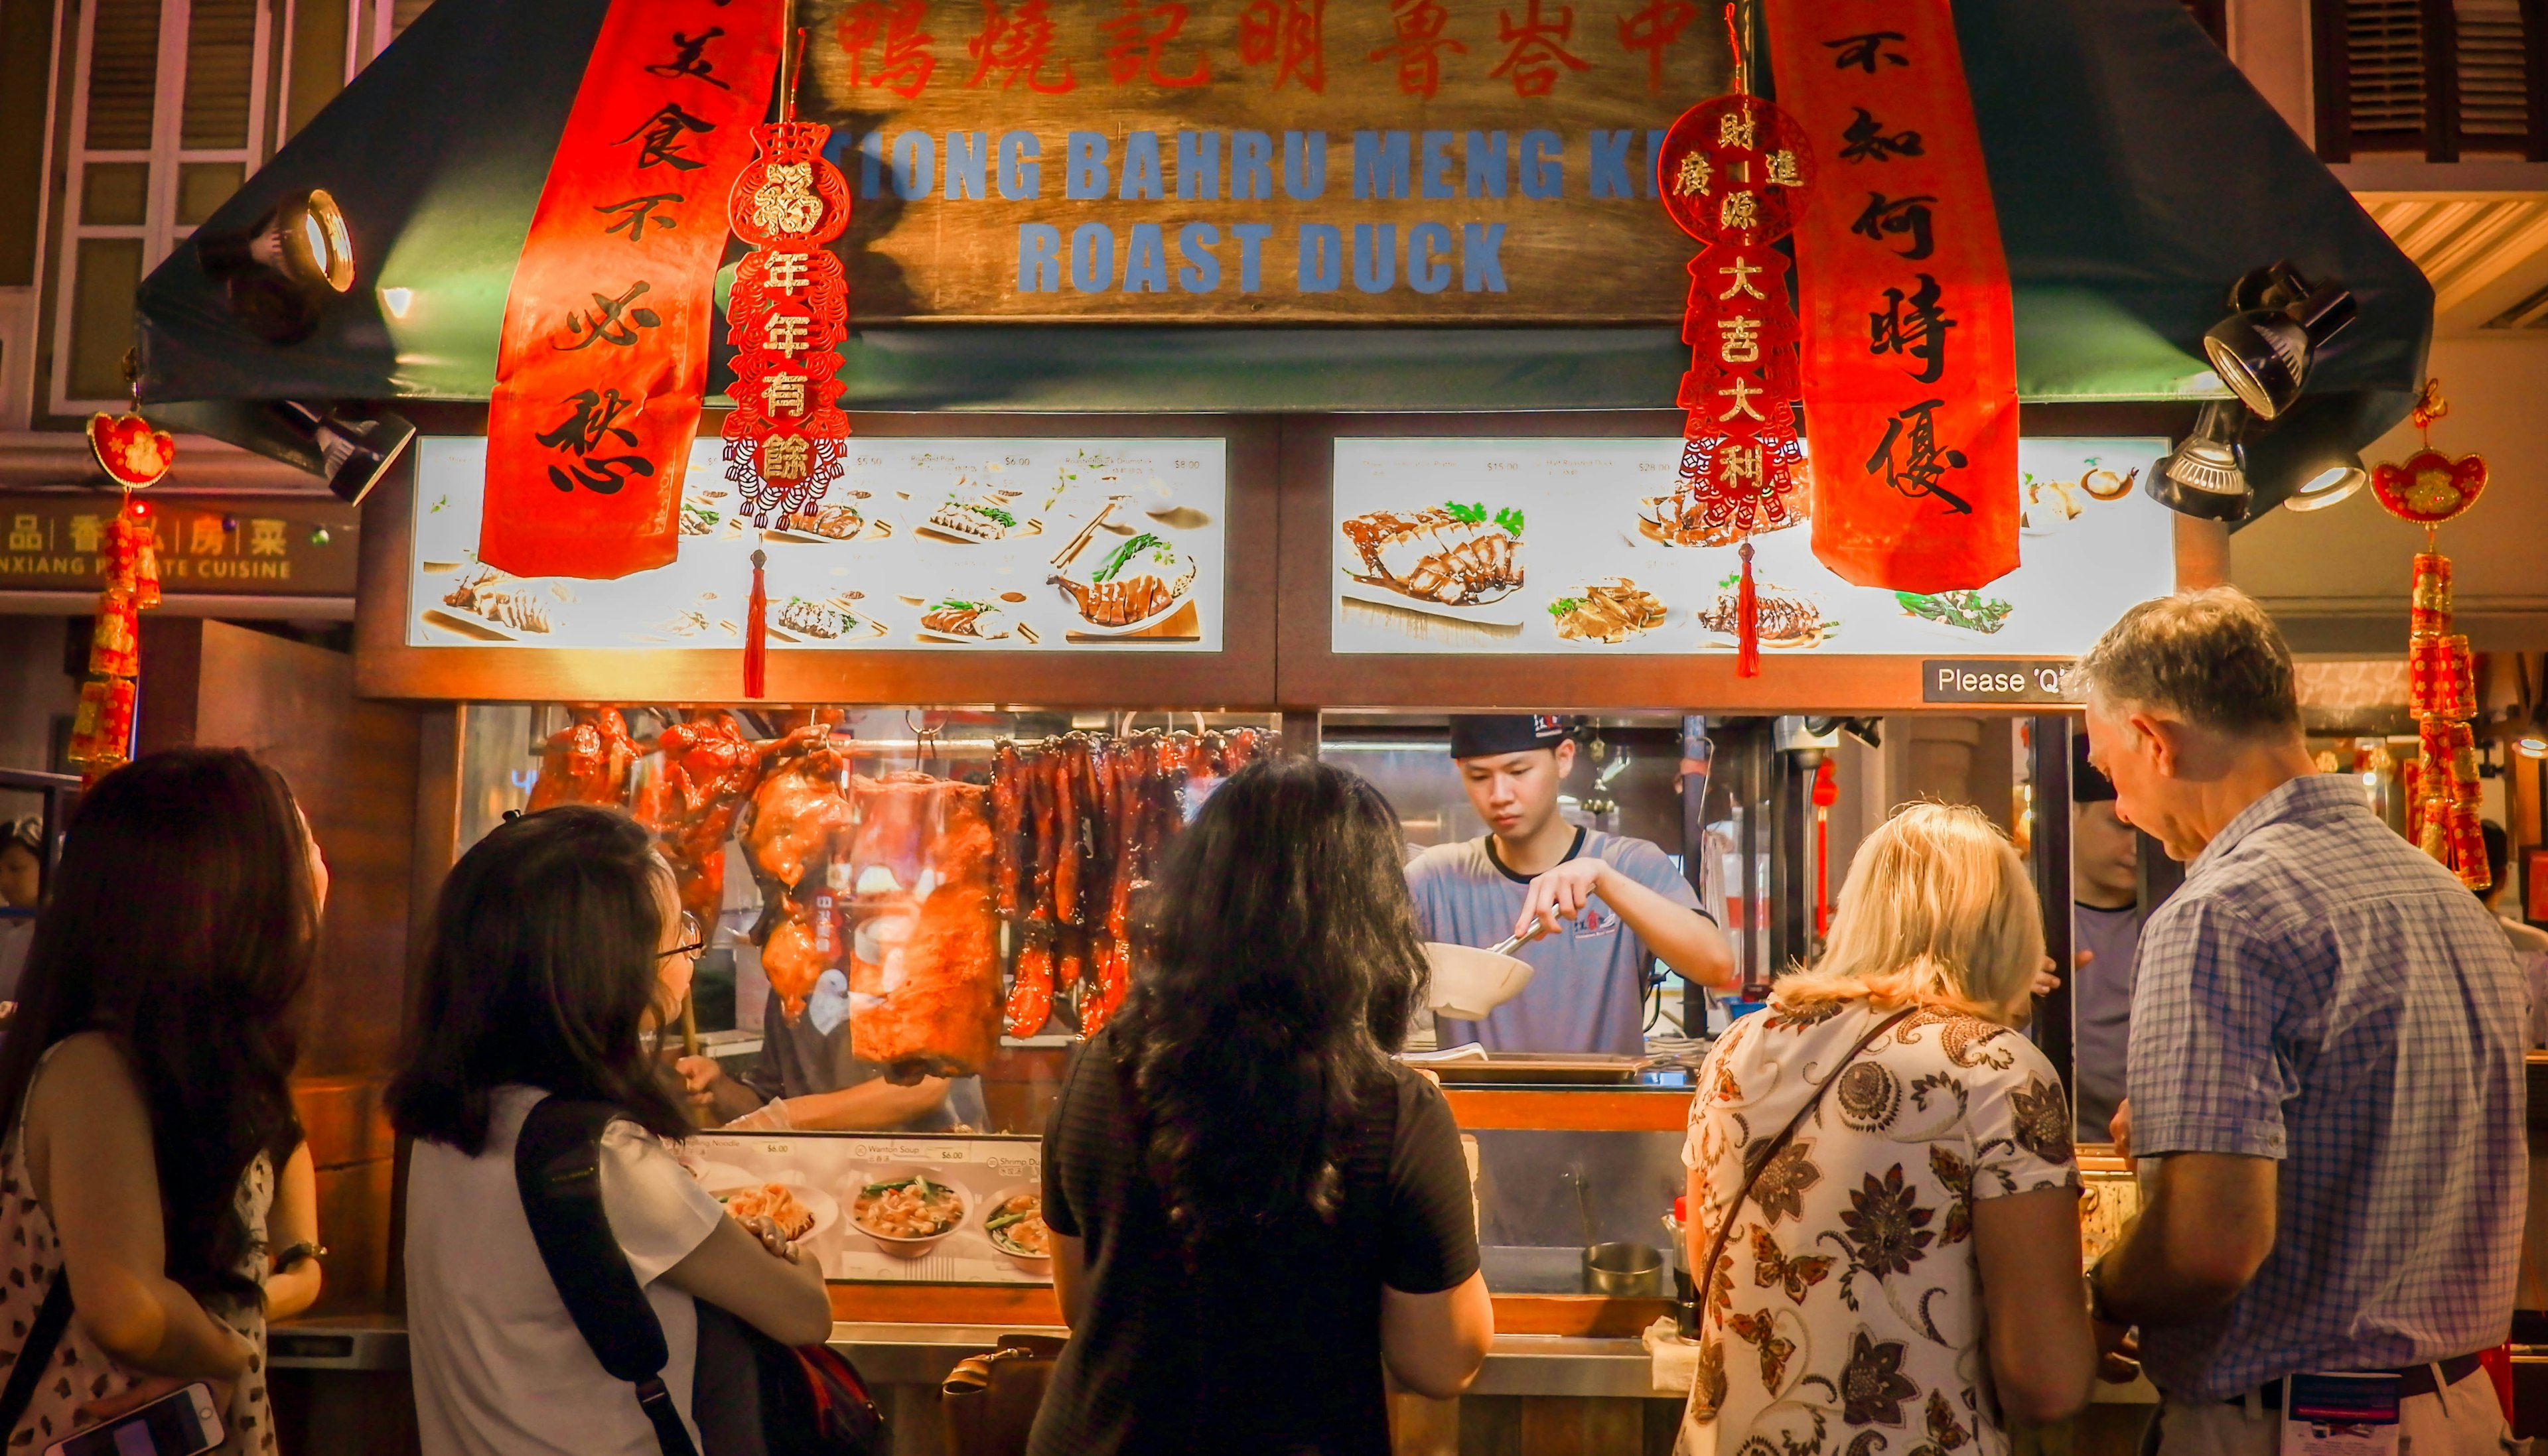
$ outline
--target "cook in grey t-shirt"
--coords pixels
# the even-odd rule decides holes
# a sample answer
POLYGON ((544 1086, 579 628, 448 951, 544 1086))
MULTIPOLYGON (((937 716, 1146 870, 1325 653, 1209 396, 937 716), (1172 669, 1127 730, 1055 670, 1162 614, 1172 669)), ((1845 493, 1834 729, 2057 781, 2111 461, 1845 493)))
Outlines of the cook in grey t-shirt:
POLYGON ((2135 965, 2142 918, 2138 906, 2108 909, 2074 903, 2074 948, 2092 953, 2089 963, 2075 972, 2073 1002, 2075 1077, 2075 1140, 2101 1143, 2111 1140, 2109 1126, 2125 1094, 2135 965))
MULTIPOLYGON (((794 1098, 851 1088, 885 1074, 883 1065, 854 1055, 848 1018, 847 979, 838 968, 825 970, 803 1015, 792 1025, 785 1020, 777 992, 772 992, 765 1015, 763 1050, 757 1064, 739 1080, 764 1099, 794 1098)), ((936 1109, 898 1128, 875 1131, 942 1132, 960 1126, 985 1130, 988 1122, 978 1075, 949 1080, 949 1097, 936 1109)))
MULTIPOLYGON (((1491 1050, 1642 1053, 1646 977, 1654 957, 1605 902, 1594 895, 1579 921, 1514 953, 1536 970, 1524 991, 1480 1022, 1438 1021, 1437 1040, 1445 1047, 1476 1040, 1491 1050)), ((1522 910, 1529 878, 1506 869, 1493 855, 1491 836, 1427 850, 1406 869, 1422 939, 1485 949, 1506 940, 1522 910)), ((1679 905, 1705 915, 1696 895, 1665 854, 1651 842, 1580 829, 1565 860, 1594 857, 1679 905)))

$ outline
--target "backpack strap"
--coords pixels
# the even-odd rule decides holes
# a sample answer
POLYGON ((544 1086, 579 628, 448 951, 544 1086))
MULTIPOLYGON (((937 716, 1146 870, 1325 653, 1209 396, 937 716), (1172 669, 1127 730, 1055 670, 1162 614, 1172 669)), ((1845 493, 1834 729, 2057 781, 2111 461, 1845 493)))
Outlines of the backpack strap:
POLYGON ((574 1322, 607 1374, 635 1385, 638 1402, 655 1429, 664 1456, 698 1456, 663 1378, 670 1353, 662 1326, 612 1231, 602 1202, 599 1172, 599 1137, 620 1111, 606 1102, 569 1100, 553 1096, 536 1103, 525 1120, 515 1147, 515 1176, 524 1212, 543 1263, 574 1322))
POLYGON ((51 1278, 45 1299, 10 1371, 5 1389, 0 1389, 0 1441, 15 1433, 37 1394, 39 1384, 67 1327, 74 1306, 66 1269, 57 1269, 51 1278))

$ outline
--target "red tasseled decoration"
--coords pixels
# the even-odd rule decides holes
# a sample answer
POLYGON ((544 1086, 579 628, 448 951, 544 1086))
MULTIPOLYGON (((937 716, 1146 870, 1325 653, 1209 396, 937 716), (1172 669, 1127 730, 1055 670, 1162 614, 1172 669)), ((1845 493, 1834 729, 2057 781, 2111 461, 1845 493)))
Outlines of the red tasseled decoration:
POLYGON ((753 579, 748 608, 744 657, 744 696, 752 700, 766 697, 767 634, 768 604, 765 582, 766 553, 757 549, 752 555, 753 579))
POLYGON ((1738 643, 1737 676, 1743 678, 1756 678, 1760 672, 1760 644, 1757 595, 1753 572, 1753 546, 1747 540, 1741 548, 1741 575, 1737 605, 1738 643))

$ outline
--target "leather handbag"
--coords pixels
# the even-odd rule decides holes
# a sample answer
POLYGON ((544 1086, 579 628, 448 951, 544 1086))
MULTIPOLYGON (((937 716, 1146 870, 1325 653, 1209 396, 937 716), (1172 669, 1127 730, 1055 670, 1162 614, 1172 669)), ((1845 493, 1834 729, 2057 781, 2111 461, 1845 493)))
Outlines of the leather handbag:
MULTIPOLYGON (((699 1456, 662 1378, 670 1355, 661 1323, 610 1229, 600 1197, 599 1138, 619 1110, 603 1101, 572 1101, 552 1096, 537 1104, 526 1119, 515 1148, 516 1184, 539 1254, 572 1319, 605 1371, 631 1385, 656 1433, 663 1456, 699 1456)), ((702 1300, 692 1414, 708 1456, 880 1456, 886 1447, 882 1419, 853 1366, 826 1346, 786 1347, 702 1300)))
POLYGON ((941 1409, 948 1456, 1023 1456, 1038 1412, 1065 1342, 1062 1336, 1004 1334, 995 1350, 960 1360, 942 1385, 941 1409))

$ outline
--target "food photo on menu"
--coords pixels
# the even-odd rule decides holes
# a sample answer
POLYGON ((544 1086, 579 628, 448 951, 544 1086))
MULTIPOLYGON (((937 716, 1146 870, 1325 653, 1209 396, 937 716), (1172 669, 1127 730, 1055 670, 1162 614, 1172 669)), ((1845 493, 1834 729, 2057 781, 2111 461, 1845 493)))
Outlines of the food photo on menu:
POLYGON ((430 437, 418 442, 408 642, 412 647, 734 648, 744 645, 756 550, 765 556, 768 645, 776 650, 1221 650, 1227 498, 1227 443, 1219 439, 862 439, 844 477, 804 507, 758 523, 725 479, 716 439, 699 440, 684 473, 673 563, 609 580, 518 578, 478 559, 487 443, 482 438, 430 437))
MULTIPOLYGON (((1331 628, 1337 653, 1682 654, 1737 651, 1742 542, 1695 517, 1676 485, 1683 442, 1676 438, 1506 439, 1344 438, 1334 442, 1331 628)), ((1923 593, 1855 586, 1813 556, 1810 502, 1799 493, 1788 525, 1752 535, 1760 645, 1772 655, 2062 654, 2104 602, 2140 599, 2172 590, 2170 512, 2134 488, 2141 465, 2162 451, 2163 440, 2022 439, 2020 567, 1983 587, 1923 593)))
POLYGON ((696 1181, 737 1220, 768 1217, 814 1257, 828 1280, 976 1284, 1042 1284, 1051 1280, 1052 1241, 1043 1214, 1039 1138, 903 1135, 892 1137, 808 1133, 773 1137, 703 1132, 683 1143, 682 1158, 696 1181))

